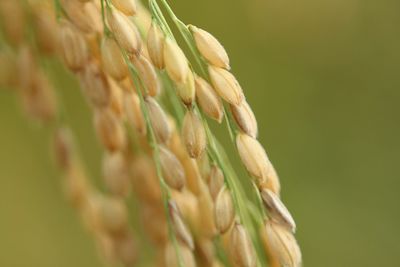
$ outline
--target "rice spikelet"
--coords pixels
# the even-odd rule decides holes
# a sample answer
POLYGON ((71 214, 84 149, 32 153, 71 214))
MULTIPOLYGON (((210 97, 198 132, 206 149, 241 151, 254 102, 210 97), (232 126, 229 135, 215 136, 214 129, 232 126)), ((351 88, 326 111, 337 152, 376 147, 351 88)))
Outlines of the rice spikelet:
POLYGON ((183 52, 176 42, 170 38, 166 38, 163 51, 164 62, 165 64, 166 70, 171 79, 177 83, 185 83, 189 72, 190 71, 187 59, 183 52))
POLYGON ((198 76, 195 77, 196 95, 198 103, 202 110, 206 115, 220 123, 223 118, 223 105, 221 99, 209 83, 202 78, 198 76))
POLYGON ((230 70, 229 62, 229 58, 227 53, 224 48, 216 38, 208 32, 192 25, 188 26, 192 32, 198 49, 204 58, 211 64, 217 67, 224 68, 230 70))
POLYGON ((229 103, 235 105, 239 105, 244 98, 243 92, 241 87, 235 77, 228 71, 224 69, 212 66, 209 66, 209 72, 212 84, 214 88, 221 98, 222 98, 229 103))

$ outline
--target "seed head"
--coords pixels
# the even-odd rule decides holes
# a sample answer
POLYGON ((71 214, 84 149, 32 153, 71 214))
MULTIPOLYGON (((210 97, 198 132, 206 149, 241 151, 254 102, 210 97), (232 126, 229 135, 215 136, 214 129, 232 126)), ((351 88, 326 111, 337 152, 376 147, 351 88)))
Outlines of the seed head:
POLYGON ((154 22, 152 22, 151 26, 148 33, 147 40, 147 48, 149 55, 150 58, 155 67, 159 69, 163 69, 164 67, 164 55, 163 57, 164 44, 165 38, 158 25, 154 22))
POLYGON ((221 98, 222 98, 226 101, 231 104, 236 105, 240 104, 244 98, 243 92, 241 87, 235 77, 228 71, 219 67, 209 66, 209 72, 212 84, 214 88, 221 98))
POLYGON ((112 0, 112 4, 120 11, 124 13, 125 15, 130 16, 134 16, 137 12, 137 7, 136 0, 112 0))
POLYGON ((250 107, 246 101, 242 101, 242 103, 238 105, 231 105, 231 110, 234 118, 236 122, 240 129, 248 135, 254 138, 256 138, 258 133, 258 128, 256 118, 253 112, 250 107))
POLYGON ((229 58, 224 48, 216 38, 208 32, 204 30, 198 28, 190 24, 190 30, 192 31, 197 47, 202 55, 210 64, 221 68, 230 69, 229 62, 229 58))
POLYGON ((154 97, 158 95, 160 93, 161 89, 161 84, 154 67, 149 60, 144 57, 144 56, 140 54, 140 55, 131 57, 132 62, 136 68, 145 86, 146 91, 144 91, 145 96, 147 94, 154 97))
POLYGON ((125 78, 128 74, 128 69, 121 51, 116 41, 112 38, 108 37, 104 37, 101 46, 101 55, 102 65, 104 69, 110 76, 119 81, 125 78))
POLYGON ((140 34, 137 28, 133 22, 127 17, 119 11, 112 8, 107 10, 107 21, 119 45, 129 53, 134 54, 139 54, 141 50, 141 43, 140 34))
POLYGON ((295 232, 296 226, 294 221, 290 213, 286 207, 275 193, 268 189, 262 189, 261 194, 261 196, 263 200, 265 206, 268 211, 268 214, 271 219, 272 220, 286 227, 293 232, 295 232))
POLYGON ((206 115, 220 123, 223 118, 223 105, 221 99, 209 83, 202 78, 196 75, 195 80, 195 84, 197 100, 201 108, 206 115))
POLYGON ((183 167, 180 162, 173 153, 164 146, 159 146, 159 153, 160 161, 166 183, 172 188, 178 190, 182 190, 185 184, 185 175, 183 167))
POLYGON ((198 158, 204 151, 206 147, 206 135, 204 127, 202 121, 194 111, 188 111, 185 116, 183 121, 182 130, 182 139, 186 147, 188 153, 190 157, 194 158, 198 158))
POLYGON ((166 38, 163 51, 164 62, 168 74, 173 81, 177 83, 185 83, 189 72, 190 71, 187 59, 183 52, 176 42, 170 38, 166 38))
POLYGON ((298 245, 296 240, 292 233, 287 228, 276 223, 272 221, 267 221, 265 224, 265 238, 266 244, 270 253, 272 257, 278 260, 282 266, 295 267, 301 267, 301 252, 298 245))
POLYGON ((147 106, 150 118, 151 124, 152 126, 158 141, 162 143, 166 143, 170 138, 172 133, 171 134, 171 129, 168 120, 167 116, 164 111, 154 98, 150 97, 147 97, 145 101, 147 106))
POLYGON ((248 135, 243 133, 239 133, 236 139, 236 143, 241 160, 244 165, 250 174, 255 177, 259 181, 265 181, 267 177, 268 172, 270 168, 271 164, 264 149, 258 141, 248 135))
POLYGON ((234 263, 239 267, 256 267, 256 256, 252 242, 248 234, 243 226, 237 223, 235 223, 230 236, 230 254, 234 263))
POLYGON ((214 214, 216 227, 218 231, 222 234, 223 234, 228 231, 234 220, 235 214, 234 208, 231 195, 229 191, 227 188, 223 188, 219 193, 215 201, 215 207, 214 214))

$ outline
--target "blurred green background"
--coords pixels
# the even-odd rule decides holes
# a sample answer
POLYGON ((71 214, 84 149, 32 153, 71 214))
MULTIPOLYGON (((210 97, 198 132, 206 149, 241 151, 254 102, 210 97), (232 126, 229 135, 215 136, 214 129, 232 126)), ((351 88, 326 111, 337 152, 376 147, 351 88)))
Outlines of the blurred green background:
MULTIPOLYGON (((298 227, 297 237, 302 248, 305 267, 372 266, 399 266, 398 260, 400 231, 399 189, 400 185, 399 156, 400 138, 400 0, 308 0, 300 1, 278 0, 207 0, 197 1, 177 0, 170 3, 183 21, 207 29, 220 39, 229 53, 233 68, 258 119, 261 140, 281 176, 283 199, 295 217, 298 227)), ((2 89, 0 96, 0 267, 88 267, 101 266, 92 241, 82 228, 73 210, 63 198, 59 174, 49 156, 50 131, 28 122, 22 114, 13 94, 2 89)), ((100 149, 93 135, 90 115, 78 89, 68 76, 56 81, 83 154, 93 176, 99 177, 100 149)))

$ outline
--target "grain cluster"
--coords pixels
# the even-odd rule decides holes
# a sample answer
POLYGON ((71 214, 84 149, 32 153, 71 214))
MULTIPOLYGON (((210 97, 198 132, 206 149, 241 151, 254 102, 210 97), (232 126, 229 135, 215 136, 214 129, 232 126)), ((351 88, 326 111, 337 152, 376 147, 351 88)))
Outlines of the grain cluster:
POLYGON ((30 0, 26 1, 2 0, 0 6, 2 31, 6 39, 6 45, 0 49, 0 64, 9 66, 0 70, 0 87, 13 88, 24 112, 31 118, 53 131, 52 147, 55 160, 61 171, 64 192, 95 242, 103 259, 111 264, 151 266, 181 267, 204 266, 229 266, 246 267, 265 266, 267 257, 271 266, 301 267, 301 253, 294 236, 296 226, 294 220, 280 198, 280 185, 277 173, 258 138, 259 130, 256 117, 245 97, 243 89, 231 71, 229 55, 219 41, 209 32, 192 25, 183 26, 165 1, 149 0, 151 13, 137 0, 30 0), (98 188, 87 173, 64 109, 63 100, 52 82, 51 73, 43 67, 46 60, 61 65, 75 78, 88 105, 93 122, 93 132, 102 148, 101 173, 105 191, 98 188), (207 117, 220 124, 226 118, 233 145, 248 175, 262 206, 255 211, 262 227, 256 227, 243 209, 253 204, 240 187, 246 177, 236 178, 221 146, 208 124, 207 117), (164 18, 168 14, 191 49, 186 50, 164 18), (129 207, 132 200, 136 203, 134 212, 129 207), (143 250, 152 247, 150 255, 143 250), (188 59, 193 57, 199 60, 193 62, 188 59), (187 57, 190 50, 192 57, 187 57), (158 7, 162 4, 165 10, 158 7))

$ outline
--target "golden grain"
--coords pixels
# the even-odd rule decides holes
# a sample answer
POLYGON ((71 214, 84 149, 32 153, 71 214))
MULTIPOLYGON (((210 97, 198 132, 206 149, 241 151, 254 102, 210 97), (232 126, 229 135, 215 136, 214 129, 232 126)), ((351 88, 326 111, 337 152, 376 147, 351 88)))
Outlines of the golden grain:
POLYGON ((130 181, 131 183, 130 176, 131 176, 129 163, 125 156, 122 152, 116 152, 112 153, 107 153, 103 156, 102 171, 105 185, 111 194, 117 196, 121 197, 125 197, 129 195, 130 189, 130 181))
POLYGON ((137 28, 133 22, 121 12, 117 10, 111 8, 107 10, 107 20, 110 27, 113 32, 116 39, 120 46, 124 49, 129 53, 134 54, 139 54, 141 50, 141 39, 140 34, 137 28))
POLYGON ((195 84, 193 72, 189 71, 186 78, 185 82, 181 83, 182 82, 176 82, 175 86, 177 91, 177 93, 181 100, 185 105, 190 106, 193 102, 195 98, 195 84))
POLYGON ((92 61, 87 64, 83 70, 79 75, 81 86, 82 91, 88 102, 94 107, 103 108, 108 106, 110 102, 111 92, 110 86, 107 78, 103 71, 97 63, 98 62, 92 61))
POLYGON ((215 224, 215 220, 214 203, 207 186, 204 180, 199 180, 199 188, 200 192, 197 196, 199 209, 199 220, 198 235, 207 238, 211 239, 216 236, 218 232, 215 224))
POLYGON ((245 228, 239 223, 235 223, 230 235, 230 245, 229 243, 230 251, 230 255, 234 263, 239 267, 256 267, 256 256, 252 242, 245 228))
POLYGON ((113 78, 109 77, 107 78, 110 89, 110 101, 109 106, 110 108, 118 118, 120 120, 124 119, 125 114, 124 103, 124 97, 125 93, 119 85, 113 78))
POLYGON ((38 70, 36 60, 30 47, 26 45, 24 45, 19 48, 17 56, 17 60, 16 64, 17 72, 18 86, 23 90, 27 90, 34 87, 36 82, 36 77, 38 70))
POLYGON ((266 153, 264 149, 258 141, 248 135, 243 133, 239 133, 236 138, 236 143, 241 160, 244 165, 250 174, 256 178, 256 180, 262 181, 266 180, 268 171, 269 171, 271 165, 266 153))
POLYGON ((118 257, 120 262, 125 266, 135 266, 138 260, 138 249, 132 234, 131 233, 127 233, 122 236, 122 237, 115 240, 115 244, 114 244, 116 256, 118 257))
POLYGON ((184 170, 180 162, 173 153, 164 146, 159 146, 159 155, 165 181, 171 188, 178 190, 182 190, 185 184, 185 175, 184 170))
MULTIPOLYGON (((179 262, 179 258, 177 257, 177 253, 174 246, 171 241, 169 242, 168 242, 165 248, 165 266, 168 267, 175 267, 180 266, 179 262)), ((182 261, 182 266, 189 267, 196 267, 196 263, 195 260, 193 253, 190 249, 183 245, 178 244, 179 249, 180 257, 182 261)))
POLYGON ((165 65, 164 64, 164 55, 163 57, 164 44, 165 38, 158 25, 153 21, 149 30, 147 38, 147 48, 149 55, 150 58, 155 67, 159 69, 163 69, 165 65))
POLYGON ((272 220, 286 227, 293 232, 295 232, 296 226, 295 222, 290 213, 286 207, 275 193, 268 189, 264 189, 260 192, 264 204, 266 208, 268 211, 268 215, 271 219, 272 220))
POLYGON ((132 92, 125 92, 124 100, 125 112, 127 119, 128 123, 132 125, 134 129, 136 129, 139 134, 143 136, 146 135, 147 130, 146 125, 142 111, 140 105, 140 101, 139 97, 136 93, 132 92))
POLYGON ((189 72, 190 71, 187 59, 183 52, 176 42, 170 38, 166 38, 164 46, 163 53, 164 61, 166 70, 168 74, 173 81, 177 83, 185 83, 189 72))
POLYGON ((55 131, 53 139, 53 149, 55 158, 58 165, 61 169, 66 170, 72 167, 73 158, 74 150, 72 136, 70 129, 63 127, 65 128, 59 128, 55 131))
POLYGON ((223 234, 228 231, 233 222, 235 215, 235 210, 234 208, 232 199, 231 194, 226 188, 223 188, 219 193, 215 201, 215 208, 214 212, 215 222, 216 227, 219 232, 219 233, 223 234))
POLYGON ((219 167, 215 165, 213 165, 210 172, 209 177, 208 185, 209 189, 211 195, 214 200, 215 201, 223 186, 225 182, 223 173, 219 167))
POLYGON ((202 78, 196 75, 195 80, 195 84, 197 101, 202 110, 206 115, 220 123, 221 123, 224 114, 223 111, 223 105, 221 99, 209 83, 202 78))
POLYGON ((189 248, 189 249, 194 250, 194 243, 193 238, 187 226, 184 222, 181 216, 181 214, 177 205, 175 201, 171 200, 168 202, 169 212, 174 229, 175 233, 176 234, 178 239, 189 248))
POLYGON ((242 89, 235 77, 228 71, 219 67, 209 66, 209 72, 212 84, 214 88, 221 98, 222 98, 229 103, 235 105, 239 105, 244 99, 244 97, 242 89))
POLYGON ((160 93, 161 89, 161 83, 156 72, 154 67, 151 62, 142 55, 141 54, 137 56, 133 56, 131 60, 138 72, 144 85, 146 90, 143 92, 145 95, 149 95, 154 97, 158 95, 160 93))
POLYGON ((118 150, 122 150, 126 144, 126 137, 125 132, 123 126, 112 111, 108 109, 96 109, 94 119, 94 124, 96 131, 99 140, 102 144, 108 151, 113 152, 118 150))
POLYGON ((204 151, 206 147, 206 135, 205 131, 204 126, 199 116, 193 111, 187 111, 187 112, 183 120, 182 129, 182 140, 186 147, 188 153, 190 157, 194 158, 198 158, 204 151))
POLYGON ((75 208, 82 208, 85 204, 87 200, 87 196, 89 191, 90 190, 84 173, 80 166, 76 164, 72 164, 66 171, 65 176, 66 176, 63 182, 63 186, 64 192, 67 198, 75 208))
POLYGON ((66 65, 73 71, 78 71, 82 69, 88 61, 89 57, 89 53, 88 49, 87 44, 83 35, 72 25, 65 21, 62 24, 60 32, 60 40, 61 54, 63 58, 66 65))
POLYGON ((62 0, 60 1, 64 11, 67 13, 68 17, 75 26, 85 33, 100 32, 102 31, 102 25, 100 13, 96 7, 93 2, 82 3, 76 0, 62 0))
POLYGON ((55 118, 56 114, 57 107, 56 98, 54 94, 54 90, 47 77, 40 71, 35 73, 33 79, 33 83, 30 87, 26 88, 22 88, 20 92, 21 101, 25 110, 29 116, 40 121, 45 122, 50 121, 55 118))
POLYGON ((131 170, 132 174, 131 176, 133 187, 135 193, 139 198, 145 202, 156 203, 161 201, 161 191, 154 164, 152 160, 148 156, 144 155, 141 155, 134 158, 130 165, 131 170))
POLYGON ((0 3, 0 17, 5 35, 9 42, 16 46, 20 45, 22 43, 24 36, 26 24, 26 15, 23 9, 22 5, 20 1, 10 0, 2 0, 0 3))
POLYGON ((126 64, 122 53, 118 44, 114 39, 109 37, 105 37, 102 41, 101 48, 101 55, 102 65, 104 69, 110 76, 119 81, 127 77, 128 73, 128 69, 126 64))
POLYGON ((262 181, 259 185, 259 188, 266 188, 270 190, 279 196, 280 194, 280 181, 276 171, 273 165, 271 165, 269 171, 268 169, 267 177, 266 181, 262 181))
POLYGON ((229 58, 224 48, 216 38, 208 32, 192 25, 190 25, 190 30, 192 31, 197 47, 201 54, 210 64, 221 68, 230 69, 229 62, 229 58))
POLYGON ((301 267, 301 253, 298 245, 292 233, 286 228, 282 226, 271 221, 267 221, 265 224, 265 236, 268 248, 272 256, 278 260, 282 266, 293 267, 301 267))
POLYGON ((136 0, 111 0, 112 4, 120 11, 124 13, 124 14, 128 16, 132 16, 136 14, 137 12, 137 7, 136 0))
POLYGON ((172 133, 171 132, 171 128, 168 122, 168 120, 167 116, 165 112, 153 97, 147 97, 145 101, 147 106, 150 118, 152 128, 153 128, 155 134, 158 141, 162 143, 166 143, 170 138, 172 133))
POLYGON ((236 122, 240 129, 248 135, 254 138, 256 138, 258 134, 258 127, 255 115, 249 105, 246 101, 241 101, 243 102, 239 105, 230 105, 232 114, 236 122))
POLYGON ((99 209, 99 218, 101 225, 103 229, 111 234, 116 235, 123 233, 128 225, 128 212, 125 203, 121 199, 110 197, 103 197, 100 202, 99 209))
POLYGON ((59 28, 57 24, 56 17, 52 11, 51 6, 43 3, 39 3, 33 7, 33 20, 35 33, 38 45, 42 53, 52 54, 57 51, 59 34, 58 35, 59 28))
POLYGON ((3 87, 11 89, 17 85, 18 79, 18 74, 17 63, 15 55, 9 51, 4 49, 0 51, 0 66, 7 66, 7 68, 4 67, 0 68, 0 87, 3 87))

